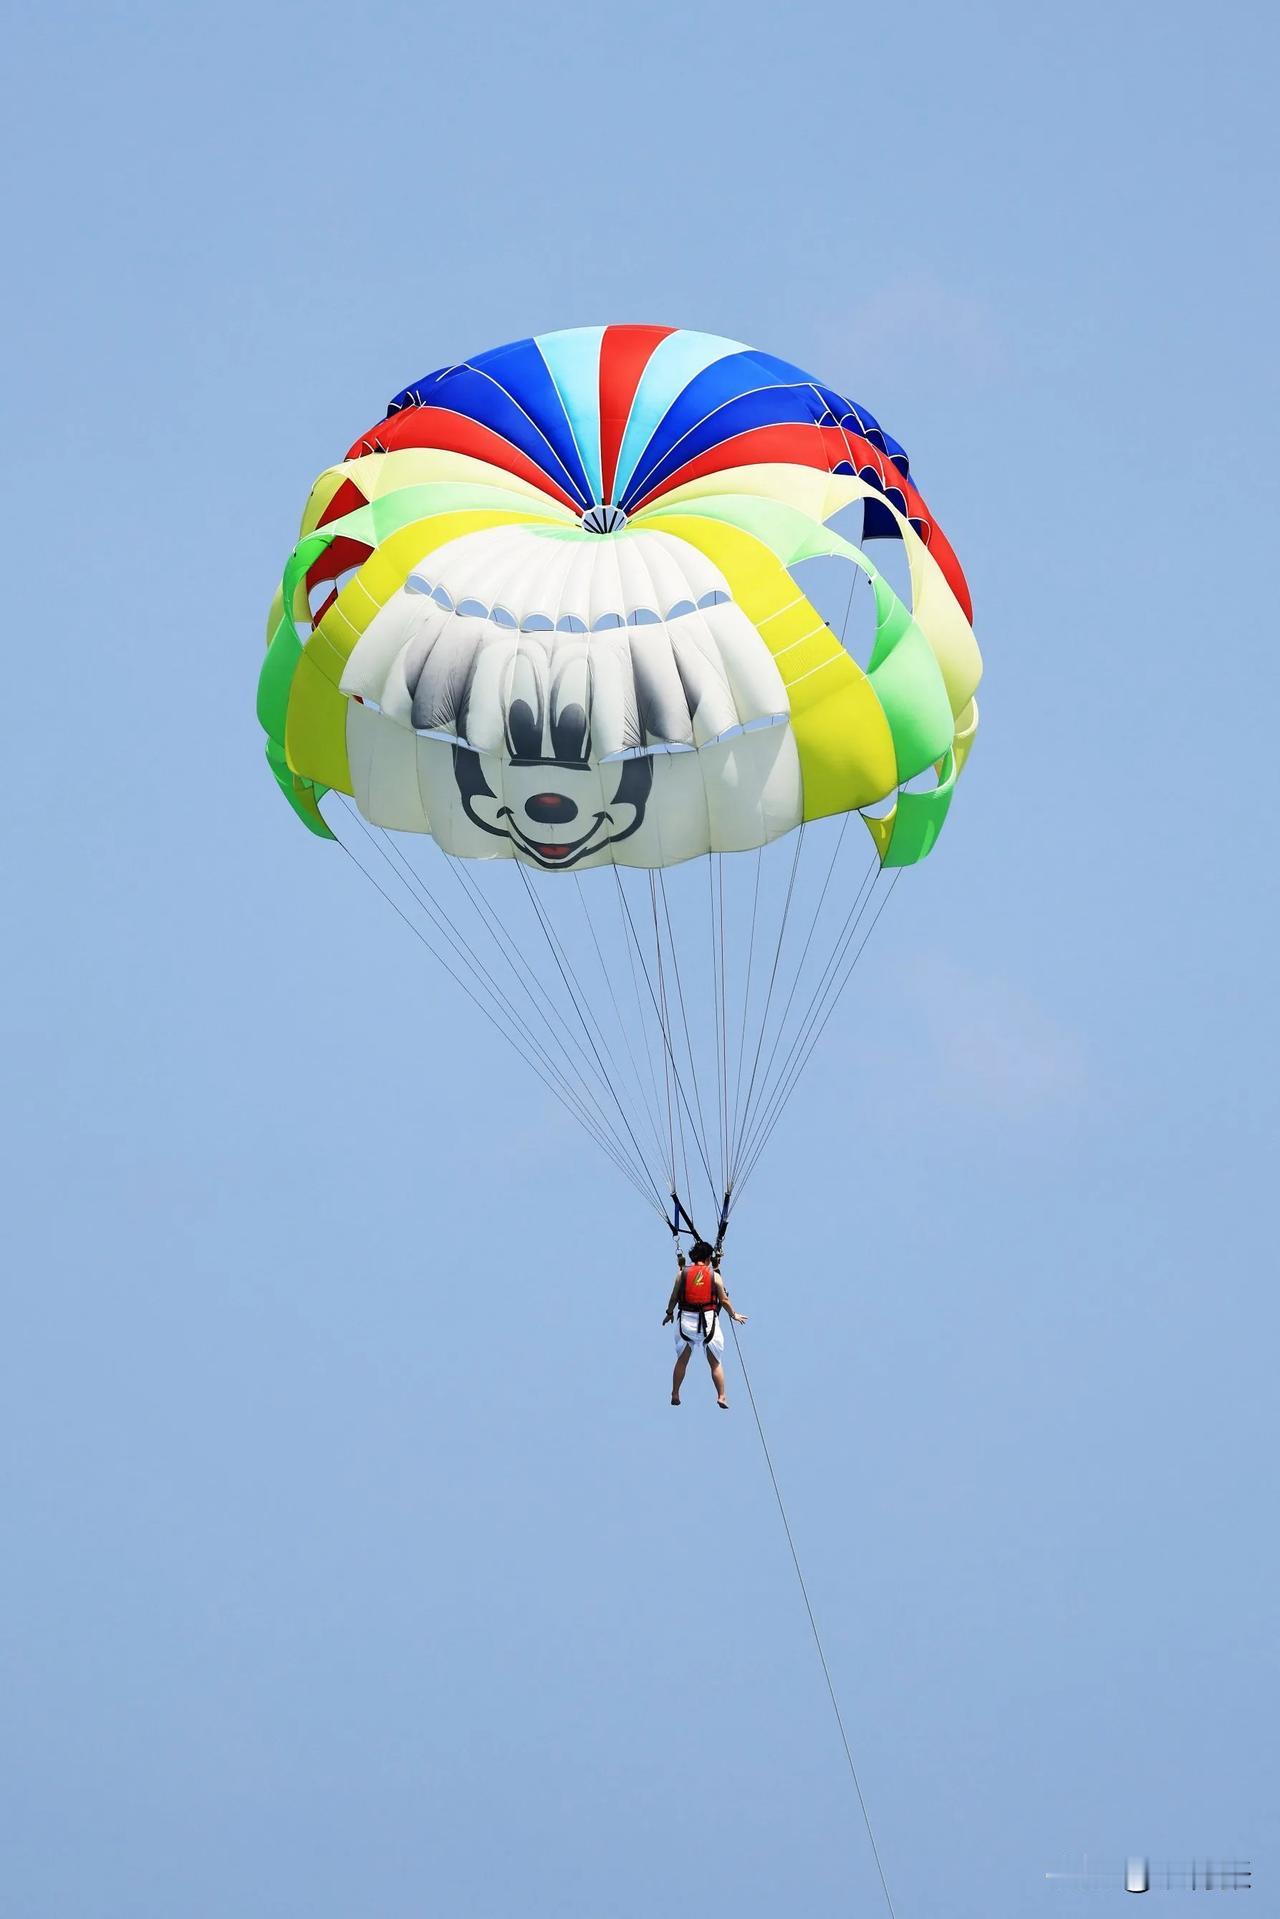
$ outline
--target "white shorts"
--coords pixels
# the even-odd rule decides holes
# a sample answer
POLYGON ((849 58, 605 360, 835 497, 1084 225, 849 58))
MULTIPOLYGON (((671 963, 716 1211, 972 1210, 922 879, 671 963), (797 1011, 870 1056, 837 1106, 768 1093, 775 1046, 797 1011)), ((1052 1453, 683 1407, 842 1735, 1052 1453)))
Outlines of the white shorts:
MULTIPOLYGON (((677 1349, 682 1350, 688 1345, 704 1346, 704 1314, 700 1309, 688 1309, 678 1313, 674 1322, 674 1338, 677 1349)), ((723 1327, 717 1315, 714 1333, 709 1342, 705 1342, 709 1358, 715 1360, 722 1358, 725 1344, 723 1327)))

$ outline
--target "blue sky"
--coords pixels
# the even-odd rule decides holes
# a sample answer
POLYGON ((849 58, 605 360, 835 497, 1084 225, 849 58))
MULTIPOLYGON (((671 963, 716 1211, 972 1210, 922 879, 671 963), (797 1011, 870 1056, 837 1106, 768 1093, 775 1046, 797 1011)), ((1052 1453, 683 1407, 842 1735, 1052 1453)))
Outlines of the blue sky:
POLYGON ((668 1245, 336 855, 296 827, 264 768, 252 700, 266 607, 311 479, 407 381, 468 352, 548 327, 637 318, 728 333, 801 363, 867 404, 903 442, 971 580, 987 669, 983 733, 937 858, 906 880, 735 1229, 730 1267, 757 1387, 900 1916, 1011 1919, 1071 1902, 1042 1876, 1082 1855, 1238 1853, 1275 1875, 1274 979, 1268 558, 1274 539, 1274 21, 1262 7, 762 9, 658 3, 643 10, 137 6, 27 10, 7 42, 20 87, 6 121, 11 579, 4 1030, 9 1248, 3 1379, 3 1908, 27 1919, 312 1919, 874 1911, 878 1893, 743 1394, 723 1421, 698 1376, 678 1418, 666 1404, 668 1245))

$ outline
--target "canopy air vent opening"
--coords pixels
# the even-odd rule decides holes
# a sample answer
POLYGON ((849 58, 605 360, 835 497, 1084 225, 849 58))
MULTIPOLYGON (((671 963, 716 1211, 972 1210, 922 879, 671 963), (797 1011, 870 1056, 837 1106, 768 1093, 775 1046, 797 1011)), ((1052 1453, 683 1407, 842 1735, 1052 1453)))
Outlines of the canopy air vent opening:
POLYGON ((627 522, 627 516, 620 507, 610 504, 593 504, 582 517, 581 524, 584 531, 598 534, 613 533, 623 528, 627 522))

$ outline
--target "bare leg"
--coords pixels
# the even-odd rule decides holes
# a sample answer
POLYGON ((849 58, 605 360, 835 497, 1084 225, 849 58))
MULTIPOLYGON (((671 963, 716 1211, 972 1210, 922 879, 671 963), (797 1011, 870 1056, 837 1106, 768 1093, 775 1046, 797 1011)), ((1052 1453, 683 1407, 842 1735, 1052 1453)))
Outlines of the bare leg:
POLYGON ((680 1392, 692 1349, 687 1343, 678 1356, 673 1372, 672 1387, 672 1405, 680 1405, 680 1392))
POLYGON ((719 1405, 725 1409, 729 1408, 725 1393, 725 1378, 723 1366, 710 1347, 707 1347, 707 1355, 719 1405))

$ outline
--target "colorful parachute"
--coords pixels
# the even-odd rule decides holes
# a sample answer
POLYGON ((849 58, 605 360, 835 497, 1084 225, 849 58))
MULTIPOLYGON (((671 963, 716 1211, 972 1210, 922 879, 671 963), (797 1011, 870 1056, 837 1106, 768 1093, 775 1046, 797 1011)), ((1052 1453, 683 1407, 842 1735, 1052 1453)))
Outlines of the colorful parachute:
POLYGON ((910 478, 908 456, 867 411, 792 365, 728 340, 688 331, 625 325, 570 330, 523 340, 439 371, 396 395, 385 416, 315 483, 271 613, 257 704, 276 781, 312 831, 337 837, 331 792, 355 802, 341 840, 382 888, 409 887, 398 903, 464 986, 643 1188, 675 1193, 691 1137, 721 1208, 757 1154, 841 990, 860 931, 878 875, 918 862, 936 842, 976 731, 980 659, 961 567, 910 478), (510 897, 483 896, 476 868, 450 873, 481 931, 469 935, 401 836, 429 836, 452 861, 513 861, 556 971, 522 984, 563 1043, 548 1047, 514 987, 530 949, 511 935, 510 897), (794 981, 782 963, 808 824, 838 818, 839 852, 852 814, 861 815, 874 841, 866 900, 827 876, 794 981), (689 1018, 683 929, 695 915, 709 944, 706 1019, 689 1018), (631 1045, 638 1023, 617 998, 624 954, 653 1039, 631 1055, 639 1095, 620 1093, 622 1039, 631 1045), (671 911, 667 873, 705 855, 711 905, 671 911), (724 856, 753 854, 751 930, 733 930, 724 856), (586 874, 603 866, 618 900, 619 950, 603 945, 586 874), (550 873, 573 873, 589 934, 555 927, 550 873), (795 575, 837 562, 847 583, 826 618, 795 575), (774 899, 760 856, 786 835, 797 840, 774 899), (837 910, 837 969, 824 977, 817 919, 837 910), (846 630, 858 586, 867 610, 864 656, 846 630), (865 550, 878 540, 900 555, 897 587, 865 550), (761 896, 780 916, 776 955, 761 937, 761 896), (588 1008, 583 955, 613 996, 588 1008), (707 1060, 685 1024, 716 1035, 707 1060), (741 1030, 734 979, 747 953, 741 1030), (643 869, 639 898, 622 883, 626 869, 643 869), (640 1141, 646 1104, 657 1157, 640 1141))

